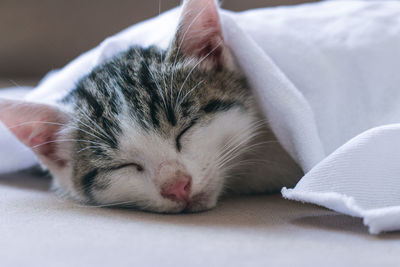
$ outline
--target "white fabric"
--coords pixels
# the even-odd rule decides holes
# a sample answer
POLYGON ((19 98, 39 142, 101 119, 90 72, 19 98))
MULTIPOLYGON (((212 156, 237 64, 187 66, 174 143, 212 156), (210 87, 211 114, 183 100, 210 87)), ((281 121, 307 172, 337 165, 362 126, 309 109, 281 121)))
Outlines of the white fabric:
MULTIPOLYGON (((231 48, 261 103, 273 129, 282 145, 301 166, 306 174, 294 189, 283 189, 283 194, 286 198, 315 203, 349 215, 362 217, 372 233, 400 229, 400 168, 397 164, 400 148, 400 119, 400 1, 365 2, 361 1, 328 1, 316 4, 254 10, 241 13, 233 13, 222 11, 221 15, 226 42, 231 48)), ((133 44, 158 44, 166 48, 176 27, 179 10, 175 9, 156 18, 130 28, 106 40, 96 48, 82 55, 64 68, 45 79, 27 99, 48 103, 52 103, 67 93, 78 79, 89 72, 96 65, 133 44), (150 31, 158 34, 149 35, 150 31)), ((0 172, 21 167, 7 161, 8 150, 2 149, 0 172)), ((3 130, 0 136, 8 134, 3 130)))

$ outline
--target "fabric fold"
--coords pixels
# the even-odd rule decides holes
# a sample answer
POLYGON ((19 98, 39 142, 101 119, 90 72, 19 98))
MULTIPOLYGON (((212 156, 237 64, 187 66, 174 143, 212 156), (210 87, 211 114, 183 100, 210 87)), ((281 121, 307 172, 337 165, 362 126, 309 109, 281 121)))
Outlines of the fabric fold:
POLYGON ((387 230, 399 229, 400 207, 400 170, 399 166, 400 156, 400 124, 394 124, 371 129, 353 138, 315 166, 311 171, 306 174, 294 189, 283 189, 282 193, 285 198, 317 204, 349 215, 364 218, 364 223, 369 226, 370 232, 375 234, 387 230))

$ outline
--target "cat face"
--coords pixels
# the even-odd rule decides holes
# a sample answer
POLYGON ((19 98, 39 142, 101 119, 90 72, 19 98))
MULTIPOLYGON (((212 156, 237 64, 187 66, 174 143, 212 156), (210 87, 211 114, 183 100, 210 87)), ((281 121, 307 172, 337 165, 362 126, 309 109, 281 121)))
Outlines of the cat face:
POLYGON ((82 202, 98 205, 125 205, 158 212, 198 211, 214 207, 224 187, 229 170, 234 160, 257 133, 257 118, 253 100, 244 79, 235 69, 232 56, 223 41, 217 10, 214 1, 188 1, 184 4, 181 21, 174 40, 166 52, 153 47, 145 48, 135 47, 98 67, 80 81, 75 89, 60 104, 66 111, 40 104, 5 101, 0 103, 0 118, 27 146, 31 147, 41 161, 50 171, 55 179, 55 186, 62 193, 82 202))
POLYGON ((185 59, 176 65, 154 48, 139 48, 135 47, 111 61, 101 66, 80 82, 77 88, 63 101, 75 105, 74 112, 75 120, 72 125, 72 139, 83 140, 75 143, 72 149, 72 175, 74 192, 80 192, 79 197, 94 203, 122 203, 160 212, 176 212, 184 210, 196 211, 214 206, 223 187, 227 166, 226 160, 234 154, 236 146, 243 146, 253 133, 255 117, 252 111, 252 101, 249 96, 245 81, 234 72, 228 69, 218 70, 204 66, 196 67, 198 60, 185 59))

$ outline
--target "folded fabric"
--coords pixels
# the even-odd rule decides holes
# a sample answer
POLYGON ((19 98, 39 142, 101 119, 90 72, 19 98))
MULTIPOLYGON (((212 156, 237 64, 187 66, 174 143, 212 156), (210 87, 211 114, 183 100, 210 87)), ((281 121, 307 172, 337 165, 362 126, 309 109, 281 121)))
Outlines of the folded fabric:
MULTIPOLYGON (((220 10, 225 41, 230 47, 260 102, 272 129, 283 146, 302 168, 306 174, 294 189, 282 189, 285 198, 318 204, 349 215, 362 217, 372 233, 400 229, 400 166, 396 163, 400 157, 400 123, 400 99, 400 1, 327 1, 316 4, 307 4, 291 7, 268 8, 236 13, 220 10)), ((69 92, 77 81, 97 65, 134 44, 167 46, 176 28, 180 10, 174 9, 155 18, 131 27, 107 39, 97 47, 80 56, 61 70, 46 77, 25 99, 51 104, 69 92)), ((33 156, 25 150, 11 159, 9 154, 13 147, 21 149, 22 145, 2 127, 0 131, 0 173, 17 169, 34 163, 33 156)))

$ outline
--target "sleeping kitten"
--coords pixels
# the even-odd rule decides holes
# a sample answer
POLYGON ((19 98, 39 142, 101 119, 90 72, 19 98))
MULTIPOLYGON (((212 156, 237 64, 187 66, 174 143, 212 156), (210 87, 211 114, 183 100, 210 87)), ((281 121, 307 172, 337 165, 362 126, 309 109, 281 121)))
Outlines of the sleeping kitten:
POLYGON ((154 47, 134 47, 99 66, 79 82, 74 90, 55 107, 40 104, 0 100, 0 118, 20 140, 34 151, 41 162, 53 175, 55 188, 62 194, 84 203, 105 206, 118 205, 135 207, 145 210, 160 212, 200 211, 214 207, 223 192, 256 193, 278 191, 283 185, 292 186, 301 175, 301 171, 280 146, 269 129, 265 120, 261 115, 245 79, 235 65, 233 56, 223 41, 217 8, 213 0, 194 0, 185 2, 179 26, 174 39, 166 52, 154 47))

